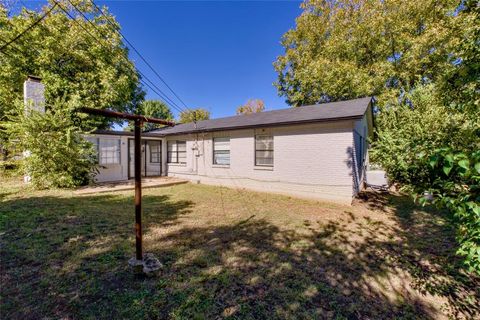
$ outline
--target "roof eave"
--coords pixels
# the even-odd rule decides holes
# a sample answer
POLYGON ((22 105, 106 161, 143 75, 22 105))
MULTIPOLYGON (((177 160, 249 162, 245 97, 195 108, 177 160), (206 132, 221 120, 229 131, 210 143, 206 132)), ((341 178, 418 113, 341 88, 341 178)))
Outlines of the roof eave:
POLYGON ((237 130, 255 128, 259 128, 272 127, 293 125, 304 124, 318 123, 331 122, 336 122, 350 120, 357 120, 362 119, 364 115, 355 115, 357 116, 339 117, 335 118, 319 119, 314 119, 295 121, 290 121, 282 122, 267 124, 256 124, 239 126, 220 128, 212 128, 188 130, 180 132, 172 133, 159 133, 154 135, 161 136, 169 136, 196 133, 212 132, 237 130))

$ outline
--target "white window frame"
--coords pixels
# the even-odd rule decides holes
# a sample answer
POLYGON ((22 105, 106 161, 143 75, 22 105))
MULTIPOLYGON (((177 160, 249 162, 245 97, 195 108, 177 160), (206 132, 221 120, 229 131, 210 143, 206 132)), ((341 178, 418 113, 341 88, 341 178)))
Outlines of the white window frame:
MULTIPOLYGON (((255 135, 254 144, 254 163, 256 167, 265 167, 272 168, 274 165, 274 136, 269 134, 257 134, 259 135, 255 135), (272 152, 272 164, 259 164, 257 160, 261 157, 256 156, 258 152, 272 152), (272 148, 270 149, 258 149, 257 146, 257 139, 259 138, 271 138, 272 144, 272 148)), ((267 157, 263 157, 264 159, 267 157)))
POLYGON ((228 137, 214 137, 212 140, 212 163, 213 165, 224 166, 230 166, 231 160, 230 138, 228 137), (218 154, 228 154, 228 164, 227 162, 223 163, 219 163, 217 158, 216 155, 218 154), (228 146, 227 147, 223 146, 223 147, 219 144, 222 143, 226 143, 224 142, 228 142, 228 146), (217 141, 219 145, 215 146, 217 141))
POLYGON ((121 164, 121 139, 113 138, 88 137, 85 139, 95 145, 96 153, 96 158, 97 164, 102 165, 117 165, 121 164), (101 150, 106 146, 101 144, 106 142, 107 140, 110 145, 106 147, 114 148, 112 150, 101 150))
POLYGON ((161 163, 161 141, 159 140, 148 140, 147 143, 146 143, 149 148, 150 153, 149 162, 157 164, 157 163, 161 163), (153 152, 152 146, 158 147, 158 150, 154 151, 153 152), (152 145, 151 143, 149 146, 149 142, 151 142, 151 141, 155 141, 155 144, 152 145))
POLYGON ((167 163, 170 164, 186 164, 187 152, 186 154, 187 149, 185 140, 168 140, 167 143, 167 163), (184 151, 180 151, 178 147, 179 144, 183 144, 185 145, 185 149, 184 151), (180 154, 184 154, 184 157, 181 157, 185 160, 181 162, 179 160, 180 158, 180 154), (175 155, 175 161, 172 161, 173 155, 175 155), (170 150, 170 146, 172 147, 170 150))

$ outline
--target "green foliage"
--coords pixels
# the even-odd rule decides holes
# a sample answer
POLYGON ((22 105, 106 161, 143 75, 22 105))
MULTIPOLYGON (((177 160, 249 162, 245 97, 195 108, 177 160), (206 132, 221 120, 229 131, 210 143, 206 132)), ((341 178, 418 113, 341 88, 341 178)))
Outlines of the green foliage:
MULTIPOLYGON (((58 6, 43 21, 5 49, 0 56, 0 119, 4 120, 5 114, 12 109, 13 102, 22 98, 23 84, 28 74, 41 77, 46 89, 45 94, 47 103, 55 107, 54 101, 58 99, 77 100, 85 107, 114 110, 124 112, 133 112, 144 94, 139 85, 139 77, 134 65, 128 58, 128 51, 122 42, 121 37, 103 17, 86 1, 72 0, 90 19, 96 27, 84 20, 80 14, 74 10, 67 0, 59 0, 60 5, 77 18, 73 21, 58 6), (93 34, 95 38, 88 34, 84 29, 93 34)), ((17 15, 11 17, 6 7, 0 10, 0 39, 7 40, 12 39, 50 8, 51 4, 46 4, 40 12, 24 9, 17 15)), ((108 127, 114 120, 103 117, 92 117, 81 124, 87 129, 108 127)), ((110 20, 119 26, 105 8, 104 9, 110 20)))
MULTIPOLYGON (((285 34, 281 43, 285 48, 285 54, 277 59, 274 65, 279 75, 276 85, 280 95, 284 96, 289 104, 296 106, 331 100, 340 100, 362 96, 376 95, 379 107, 398 103, 404 92, 408 92, 420 81, 435 81, 448 72, 458 69, 453 62, 460 55, 459 44, 479 26, 474 23, 475 14, 464 10, 457 14, 459 1, 446 0, 438 1, 432 0, 420 1, 414 0, 368 1, 361 0, 341 1, 307 0, 302 5, 304 12, 296 19, 296 27, 285 34)), ((468 44, 475 45, 475 41, 468 44)))
MULTIPOLYGON (((135 113, 139 115, 143 115, 147 117, 156 118, 164 120, 173 120, 174 117, 170 109, 164 102, 157 100, 146 100, 141 103, 137 109, 135 113)), ((151 130, 157 128, 162 127, 162 125, 150 123, 144 123, 144 130, 151 130)), ((133 131, 133 123, 129 122, 127 129, 129 131, 133 131)))
POLYGON ((263 100, 259 99, 249 99, 246 104, 242 105, 237 108, 237 114, 248 114, 260 112, 264 111, 265 107, 265 104, 263 100))
POLYGON ((449 68, 438 82, 440 88, 439 92, 446 105, 448 105, 452 108, 466 113, 472 115, 472 119, 478 116, 478 111, 480 108, 480 62, 480 6, 477 0, 468 0, 463 2, 463 10, 460 11, 459 18, 463 20, 468 27, 457 30, 461 36, 461 40, 454 49, 454 55, 459 58, 455 68, 449 68))
POLYGON ((447 202, 435 201, 448 208, 454 217, 459 233, 460 253, 465 255, 468 266, 478 271, 478 240, 472 240, 478 233, 478 220, 460 217, 474 217, 473 210, 466 204, 478 200, 473 187, 453 192, 452 185, 478 185, 478 179, 456 172, 471 163, 480 147, 480 63, 480 17, 478 1, 441 0, 341 1, 307 0, 302 4, 304 11, 296 21, 296 27, 285 34, 282 42, 286 52, 273 64, 279 75, 277 86, 280 94, 286 97, 288 103, 295 106, 326 101, 342 100, 362 96, 375 95, 377 100, 376 135, 370 154, 370 160, 383 166, 392 182, 400 183, 404 188, 421 192, 435 187, 435 194, 447 202), (437 150, 455 150, 452 156, 446 156, 442 169, 431 167, 426 159, 436 156, 437 150))
MULTIPOLYGON (((427 190, 433 195, 433 203, 441 207, 444 207, 453 213, 453 218, 457 227, 457 239, 460 245, 456 253, 465 256, 465 263, 470 271, 475 271, 480 275, 480 150, 473 151, 467 153, 455 151, 450 148, 442 148, 436 150, 434 154, 429 157, 422 157, 422 160, 426 163, 424 168, 428 168, 428 178, 414 187, 417 193, 422 193, 427 190)), ((421 197, 420 202, 424 204, 428 202, 427 197, 421 197)))
POLYGON ((40 189, 49 188, 68 188, 86 184, 93 178, 96 163, 95 152, 91 144, 84 139, 81 135, 79 119, 74 116, 74 106, 64 101, 58 101, 44 113, 28 108, 27 112, 22 102, 16 103, 13 111, 2 129, 8 136, 10 150, 16 150, 16 154, 25 151, 22 163, 22 170, 24 174, 30 176, 33 186, 40 189))
POLYGON ((433 84, 418 86, 418 87, 406 96, 409 103, 405 103, 389 108, 385 108, 377 118, 377 139, 373 141, 370 153, 370 160, 375 163, 379 163, 386 170, 390 180, 405 185, 413 185, 420 184, 429 179, 429 170, 421 160, 421 156, 430 156, 435 149, 447 147, 457 150, 471 151, 480 147, 480 141, 478 135, 480 112, 477 119, 471 119, 471 115, 463 112, 454 112, 442 104, 441 98, 438 97, 436 88, 433 84))
POLYGON ((186 123, 210 119, 210 112, 207 110, 202 108, 198 108, 192 110, 181 112, 179 122, 182 123, 186 123))

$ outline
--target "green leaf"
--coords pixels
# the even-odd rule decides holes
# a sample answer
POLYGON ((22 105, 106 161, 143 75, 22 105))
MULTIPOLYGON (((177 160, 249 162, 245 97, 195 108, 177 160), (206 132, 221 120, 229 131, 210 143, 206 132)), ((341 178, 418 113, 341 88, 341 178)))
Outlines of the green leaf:
POLYGON ((448 176, 451 171, 453 167, 452 163, 449 163, 443 166, 443 172, 448 176))
POLYGON ((434 155, 430 157, 429 165, 433 168, 435 167, 438 162, 439 157, 436 155, 434 155))
POLYGON ((451 153, 444 156, 445 160, 446 161, 450 163, 453 163, 454 159, 453 155, 451 153))
POLYGON ((466 169, 467 171, 469 168, 469 160, 467 159, 462 159, 464 160, 460 160, 458 163, 458 165, 462 168, 466 169))
POLYGON ((474 167, 475 167, 476 171, 480 174, 480 162, 477 162, 474 167))

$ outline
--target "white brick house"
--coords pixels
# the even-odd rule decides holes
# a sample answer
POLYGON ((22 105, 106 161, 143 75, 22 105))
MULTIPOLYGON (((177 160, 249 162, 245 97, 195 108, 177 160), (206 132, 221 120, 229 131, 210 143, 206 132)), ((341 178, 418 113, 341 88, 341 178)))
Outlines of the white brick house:
MULTIPOLYGON (((353 100, 250 114, 177 125, 171 128, 160 129, 144 134, 142 168, 142 174, 146 176, 165 175, 184 178, 195 182, 287 194, 307 198, 322 199, 351 204, 352 198, 362 189, 367 157, 367 140, 373 131, 373 118, 370 97, 353 100)), ((101 181, 124 180, 132 177, 133 159, 133 146, 131 133, 121 132, 99 132, 93 137, 99 145, 99 154, 101 168, 96 180, 101 181)))

